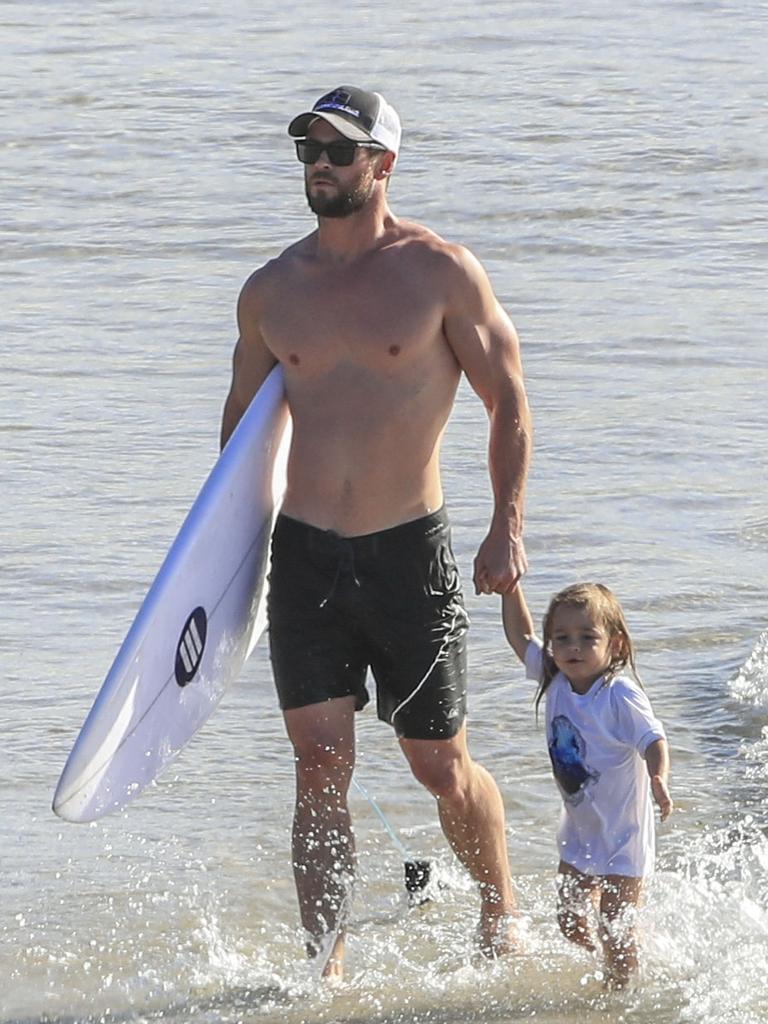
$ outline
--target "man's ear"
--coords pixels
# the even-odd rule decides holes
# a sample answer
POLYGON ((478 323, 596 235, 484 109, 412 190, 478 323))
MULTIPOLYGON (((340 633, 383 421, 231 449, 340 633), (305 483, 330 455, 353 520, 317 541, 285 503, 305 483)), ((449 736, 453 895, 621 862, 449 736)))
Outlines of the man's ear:
POLYGON ((375 175, 377 179, 381 179, 388 178, 393 172, 396 160, 396 156, 394 153, 387 151, 379 163, 375 175))

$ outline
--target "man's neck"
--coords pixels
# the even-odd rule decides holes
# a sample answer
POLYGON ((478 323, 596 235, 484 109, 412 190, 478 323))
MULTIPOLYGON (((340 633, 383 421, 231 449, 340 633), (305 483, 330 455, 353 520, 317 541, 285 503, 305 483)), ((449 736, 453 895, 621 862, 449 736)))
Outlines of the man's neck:
POLYGON ((318 217, 318 229, 316 237, 316 254, 319 258, 340 262, 351 262, 368 252, 378 247, 397 221, 383 198, 378 202, 372 201, 363 209, 345 217, 335 218, 318 217))

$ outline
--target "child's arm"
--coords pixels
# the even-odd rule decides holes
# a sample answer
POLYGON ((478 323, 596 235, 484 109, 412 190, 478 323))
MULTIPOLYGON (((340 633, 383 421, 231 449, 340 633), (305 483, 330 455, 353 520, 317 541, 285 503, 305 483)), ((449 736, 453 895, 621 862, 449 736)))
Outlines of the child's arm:
POLYGON ((672 811, 674 806, 668 788, 669 764, 669 755, 667 742, 663 739, 658 739, 651 743, 646 750, 645 757, 648 773, 650 777, 653 797, 660 809, 662 822, 666 819, 672 811))
POLYGON ((523 594, 522 586, 518 585, 512 593, 506 593, 502 595, 502 616, 505 634, 510 645, 515 651, 520 661, 525 662, 526 651, 530 640, 534 634, 533 621, 523 594))

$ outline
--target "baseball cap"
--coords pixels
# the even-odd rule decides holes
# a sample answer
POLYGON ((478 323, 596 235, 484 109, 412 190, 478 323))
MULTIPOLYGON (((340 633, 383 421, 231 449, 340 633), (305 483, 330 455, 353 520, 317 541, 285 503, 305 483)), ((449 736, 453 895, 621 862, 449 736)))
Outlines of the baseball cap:
POLYGON ((294 137, 304 137, 315 118, 322 118, 346 138, 356 141, 375 141, 397 155, 401 138, 401 126, 399 116, 380 94, 351 86, 340 86, 324 95, 316 101, 311 111, 300 114, 291 121, 287 132, 294 137))

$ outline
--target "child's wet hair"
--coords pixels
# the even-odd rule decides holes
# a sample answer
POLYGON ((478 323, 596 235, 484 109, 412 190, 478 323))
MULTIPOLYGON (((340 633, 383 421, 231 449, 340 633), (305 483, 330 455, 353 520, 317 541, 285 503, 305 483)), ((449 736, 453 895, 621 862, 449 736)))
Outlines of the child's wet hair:
POLYGON ((565 606, 580 608, 593 618, 596 624, 605 629, 611 640, 619 639, 620 643, 606 673, 606 680, 610 680, 627 666, 638 683, 642 685, 636 668, 634 648, 620 603, 610 589, 601 583, 575 583, 557 593, 552 599, 543 620, 543 637, 544 651, 542 676, 535 700, 536 709, 557 671, 551 652, 552 628, 555 614, 558 609, 565 606))

